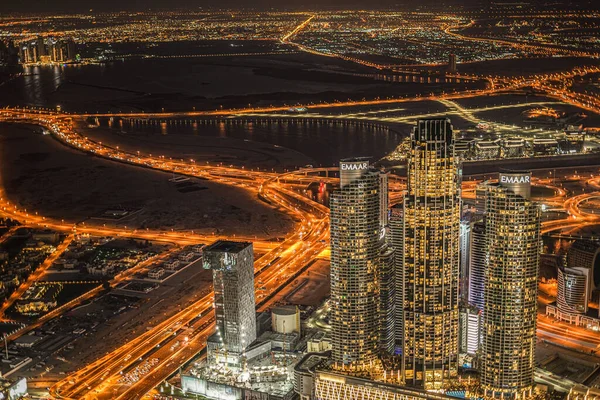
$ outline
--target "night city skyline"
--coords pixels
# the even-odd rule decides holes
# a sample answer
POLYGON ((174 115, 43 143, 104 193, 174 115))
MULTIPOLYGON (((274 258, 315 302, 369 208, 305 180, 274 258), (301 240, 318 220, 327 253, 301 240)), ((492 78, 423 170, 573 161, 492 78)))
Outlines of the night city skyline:
POLYGON ((276 2, 129 0, 36 0, 0 3, 0 399, 131 400, 600 400, 600 8, 594 1, 409 1, 381 0, 276 2))

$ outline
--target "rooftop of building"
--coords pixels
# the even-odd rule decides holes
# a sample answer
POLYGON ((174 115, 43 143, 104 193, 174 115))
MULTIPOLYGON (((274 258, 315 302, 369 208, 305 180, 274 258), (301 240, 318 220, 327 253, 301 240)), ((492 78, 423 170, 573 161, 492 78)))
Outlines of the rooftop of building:
POLYGON ((504 175, 515 174, 521 175, 526 174, 531 174, 531 171, 525 170, 515 170, 503 168, 502 167, 499 171, 499 173, 504 175))
POLYGON ((253 244, 250 242, 240 242, 224 240, 219 240, 208 246, 203 249, 204 252, 214 252, 233 253, 237 253, 242 251, 253 244))
POLYGON ((341 371, 330 368, 321 369, 319 365, 316 370, 320 380, 325 380, 357 386, 364 386, 369 388, 383 391, 397 395, 412 396, 428 400, 444 400, 455 399, 457 398, 443 394, 424 391, 420 389, 412 387, 388 382, 395 377, 395 374, 386 374, 387 380, 376 380, 365 377, 358 376, 358 373, 341 371))
POLYGON ((368 162, 373 158, 369 156, 362 156, 360 157, 353 157, 341 159, 340 162, 368 162))
POLYGON ((480 141, 476 143, 476 146, 482 148, 499 148, 499 146, 496 142, 492 141, 480 141))
POLYGON ((199 378, 205 379, 211 382, 216 382, 227 385, 251 390, 263 393, 268 393, 273 396, 284 397, 289 395, 293 390, 294 377, 292 368, 298 360, 300 355, 288 352, 272 351, 270 357, 262 357, 253 359, 248 361, 244 368, 237 368, 229 367, 219 364, 209 364, 205 361, 198 363, 195 367, 190 370, 190 375, 199 378))
POLYGON ((293 305, 286 305, 282 306, 278 306, 271 309, 272 313, 278 315, 294 315, 298 313, 299 311, 297 307, 293 305))
POLYGON ((430 119, 419 119, 414 129, 413 140, 420 142, 428 142, 443 143, 447 146, 453 143, 454 139, 453 128, 449 118, 434 118, 430 119))
POLYGON ((600 249, 600 243, 594 241, 586 240, 577 240, 571 245, 570 250, 577 250, 592 253, 594 253, 600 249))
POLYGON ((317 367, 322 364, 324 365, 331 356, 331 351, 324 351, 326 352, 312 353, 308 353, 298 362, 294 368, 296 371, 303 372, 312 372, 316 366, 317 367))

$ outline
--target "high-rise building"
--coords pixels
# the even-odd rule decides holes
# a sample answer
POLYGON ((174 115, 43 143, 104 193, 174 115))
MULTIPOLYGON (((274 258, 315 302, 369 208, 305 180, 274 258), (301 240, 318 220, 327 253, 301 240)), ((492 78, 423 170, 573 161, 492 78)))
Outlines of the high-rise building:
POLYGON ((561 313, 572 314, 583 314, 587 313, 588 307, 588 303, 590 296, 589 290, 590 270, 585 268, 578 268, 558 267, 557 292, 557 305, 558 309, 561 313))
POLYGON ((51 37, 46 38, 42 37, 38 37, 36 40, 22 44, 20 55, 20 62, 24 64, 39 63, 47 63, 70 62, 75 61, 77 57, 75 42, 70 38, 61 38, 59 39, 51 37))
POLYGON ((380 349, 383 354, 393 354, 395 346, 395 314, 396 306, 395 302, 396 298, 395 269, 395 250, 387 244, 382 247, 380 254, 378 267, 379 273, 378 281, 380 286, 380 349))
POLYGON ((456 54, 452 54, 454 53, 450 54, 449 53, 448 72, 452 73, 456 73, 457 71, 457 59, 456 54))
POLYGON ((469 256, 468 303, 483 311, 484 303, 484 294, 485 278, 487 251, 486 247, 485 224, 482 220, 473 224, 470 236, 469 256))
POLYGON ((209 348, 213 343, 215 351, 231 353, 232 357, 228 362, 237 363, 235 355, 241 355, 244 351, 256 338, 256 308, 255 301, 253 243, 220 240, 207 247, 203 251, 203 262, 204 268, 213 270, 214 302, 217 331, 209 341, 209 348))
POLYGON ((531 173, 501 173, 497 184, 487 184, 485 209, 486 213, 486 242, 487 264, 485 278, 483 322, 483 337, 481 359, 481 384, 487 397, 501 399, 525 399, 532 395, 535 360, 538 273, 540 256, 540 208, 529 199, 531 173))
POLYGON ((473 223, 470 218, 470 214, 466 214, 461 221, 460 226, 459 249, 460 259, 459 265, 460 265, 459 283, 460 283, 459 295, 461 299, 468 299, 468 284, 470 245, 471 232, 473 223))
POLYGON ((481 339, 482 311, 473 307, 471 308, 467 307, 460 310, 459 337, 459 352, 470 355, 475 355, 480 346, 481 339))
POLYGON ((483 214, 485 211, 485 202, 486 190, 484 184, 480 184, 476 186, 475 191, 475 197, 474 208, 475 212, 479 214, 483 214))
POLYGON ((600 286, 600 244, 596 242, 584 240, 576 240, 570 247, 567 252, 566 259, 566 266, 569 268, 582 269, 586 269, 590 271, 588 283, 588 289, 589 293, 600 286))
POLYGON ((380 172, 371 168, 367 158, 354 158, 340 161, 340 189, 332 193, 330 200, 331 292, 332 355, 334 363, 355 368, 366 368, 376 361, 382 347, 381 334, 385 321, 381 321, 381 287, 382 271, 380 264, 382 258, 390 262, 390 256, 382 256, 382 251, 385 245, 385 233, 382 220, 382 205, 388 203, 381 198, 388 195, 382 191, 382 177, 380 172))
POLYGON ((401 323, 403 331, 401 340, 403 372, 406 383, 429 390, 441 388, 446 380, 457 377, 458 359, 459 282, 460 174, 453 147, 454 139, 451 122, 444 118, 420 120, 411 135, 411 147, 408 168, 408 183, 403 210, 403 237, 401 270, 402 282, 401 294, 403 298, 401 323))
POLYGON ((38 37, 36 42, 37 44, 37 50, 39 57, 47 56, 46 55, 46 48, 45 39, 42 37, 38 37))
POLYGON ((402 266, 403 260, 404 233, 403 210, 403 204, 399 203, 390 208, 389 231, 389 241, 395 252, 394 264, 395 298, 395 320, 394 324, 395 332, 395 341, 397 345, 401 347, 404 336, 403 317, 404 319, 404 271, 402 266))

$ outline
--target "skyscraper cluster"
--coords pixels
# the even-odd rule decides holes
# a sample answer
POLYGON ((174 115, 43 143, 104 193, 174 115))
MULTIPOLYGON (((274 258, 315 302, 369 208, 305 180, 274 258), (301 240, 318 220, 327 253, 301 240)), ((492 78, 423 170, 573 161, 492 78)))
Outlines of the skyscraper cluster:
MULTIPOLYGON (((530 172, 501 172, 498 182, 487 182, 479 187, 481 217, 461 226, 461 170, 455 154, 452 125, 447 118, 419 120, 411 134, 406 193, 403 202, 390 208, 388 223, 387 196, 387 176, 370 166, 367 159, 349 159, 340 162, 340 189, 331 195, 331 313, 333 360, 339 371, 367 371, 379 368, 381 360, 394 359, 395 374, 404 385, 427 391, 448 389, 458 376, 459 349, 480 355, 481 386, 486 397, 501 399, 525 399, 533 393, 533 382, 537 288, 540 247, 540 209, 530 198, 530 172), (463 315, 459 307, 460 298, 473 304, 463 315), (470 332, 466 338, 458 332, 470 332)), ((339 385, 341 381, 325 377, 322 393, 333 393, 330 385, 339 385)))
POLYGON ((74 62, 77 58, 75 42, 71 39, 60 39, 40 37, 30 42, 21 44, 19 55, 21 64, 50 63, 74 62))

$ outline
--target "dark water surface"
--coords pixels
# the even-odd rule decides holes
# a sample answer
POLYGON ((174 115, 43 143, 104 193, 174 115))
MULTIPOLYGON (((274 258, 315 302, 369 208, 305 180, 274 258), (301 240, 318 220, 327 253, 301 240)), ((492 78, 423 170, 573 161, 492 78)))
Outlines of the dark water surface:
POLYGON ((196 136, 200 144, 203 137, 216 137, 240 139, 268 143, 297 151, 311 158, 318 165, 335 165, 343 158, 359 156, 371 156, 374 162, 394 150, 406 133, 373 126, 362 126, 326 123, 315 123, 264 121, 257 122, 235 121, 182 119, 178 120, 138 120, 101 118, 93 122, 99 122, 101 129, 109 129, 113 132, 139 138, 140 142, 151 141, 153 137, 171 136, 175 143, 178 136, 196 136))

